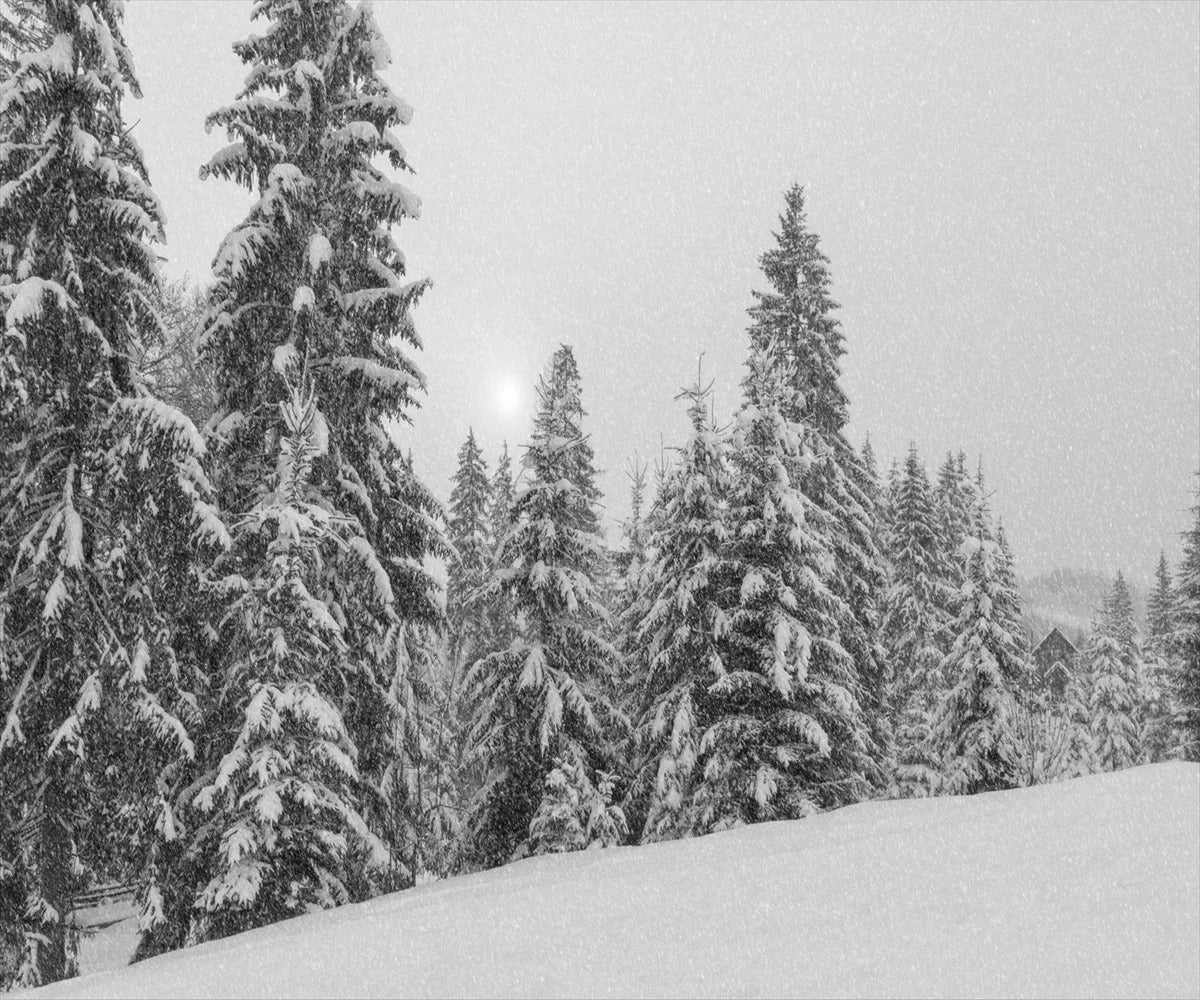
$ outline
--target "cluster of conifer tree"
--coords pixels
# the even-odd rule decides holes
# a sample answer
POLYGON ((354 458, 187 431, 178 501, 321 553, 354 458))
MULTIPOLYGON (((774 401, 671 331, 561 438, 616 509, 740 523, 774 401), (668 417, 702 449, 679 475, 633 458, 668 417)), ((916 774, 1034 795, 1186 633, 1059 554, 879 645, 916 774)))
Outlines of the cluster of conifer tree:
MULTIPOLYGON (((846 401, 840 386, 841 335, 829 289, 828 261, 807 226, 802 188, 789 190, 775 245, 760 258, 766 287, 752 310, 742 403, 728 426, 718 426, 708 388, 698 382, 683 392, 691 435, 658 470, 649 499, 644 469, 634 469, 630 520, 607 552, 597 536, 596 474, 584 427, 578 371, 570 347, 559 348, 541 381, 534 438, 514 493, 529 502, 551 491, 561 504, 515 505, 507 448, 492 479, 473 432, 462 447, 449 508, 451 642, 443 696, 455 709, 457 759, 471 761, 454 784, 464 822, 452 851, 459 868, 499 864, 531 852, 570 850, 624 838, 633 842, 694 835, 743 823, 800 816, 873 796, 972 794, 1178 757, 1197 759, 1191 634, 1195 587, 1185 567, 1174 590, 1163 562, 1143 642, 1120 574, 1077 663, 1036 667, 1021 607, 1013 555, 980 468, 970 473, 965 454, 947 454, 932 482, 914 445, 881 482, 869 440, 858 453, 845 440, 846 401), (516 581, 541 598, 513 601, 516 581), (557 463, 546 452, 551 440, 563 451, 557 463)), ((1187 537, 1187 567, 1200 559, 1199 526, 1187 537)))
POLYGON ((1120 571, 1096 614, 1087 640, 1074 663, 1033 664, 1033 637, 1023 622, 1011 551, 1001 522, 993 526, 982 472, 968 476, 964 454, 946 456, 933 485, 914 447, 903 464, 894 464, 882 493, 880 528, 888 563, 889 585, 883 603, 883 639, 892 659, 896 752, 892 792, 916 796, 941 790, 980 791, 1011 783, 1030 784, 1168 759, 1199 759, 1193 702, 1196 667, 1188 646, 1195 598, 1194 570, 1200 555, 1200 506, 1196 526, 1185 537, 1185 562, 1174 585, 1164 557, 1160 559, 1144 632, 1137 627, 1131 594, 1120 571), (992 761, 963 758, 953 774, 938 747, 938 721, 966 709, 964 699, 975 699, 976 705, 1002 701, 1005 710, 982 716, 962 748, 988 749, 992 761), (976 624, 964 633, 966 612, 985 594, 992 614, 975 607, 976 624), (990 770, 1010 777, 998 785, 986 778, 990 770), (962 688, 969 675, 982 669, 972 687, 962 688), (981 564, 989 548, 992 567, 981 564), (962 641, 973 630, 978 640, 962 641))
POLYGON ((142 957, 438 877, 544 853, 688 836, 768 819, 795 818, 876 796, 977 792, 1200 751, 1200 508, 1176 582, 1161 565, 1146 642, 1138 642, 1127 591, 1119 579, 1087 650, 1088 671, 1052 704, 1030 670, 1011 555, 981 477, 950 455, 931 486, 915 447, 881 484, 870 449, 850 445, 839 361, 845 350, 827 259, 806 222, 803 189, 791 188, 751 311, 740 406, 722 423, 701 380, 683 393, 689 434, 648 492, 644 469, 634 475, 632 514, 615 546, 607 543, 578 367, 570 346, 555 351, 538 385, 537 415, 515 472, 506 448, 492 471, 469 433, 444 513, 391 433, 424 389, 410 309, 427 284, 408 280, 394 227, 419 215, 419 200, 380 167, 409 170, 396 130, 412 113, 378 75, 390 58, 368 8, 339 0, 257 0, 264 31, 234 46, 249 72, 233 103, 209 116, 231 141, 202 172, 251 189, 257 200, 219 247, 196 338, 178 331, 193 313, 157 273, 163 219, 121 104, 138 90, 116 0, 20 0, 0 33, 0 705, 0 984, 48 982, 73 973, 72 901, 83 888, 112 880, 137 884, 142 957), (444 596, 429 567, 439 559, 449 567, 444 596))
POLYGON ((141 905, 141 956, 413 883, 438 822, 436 793, 422 785, 437 723, 426 687, 443 632, 443 602, 424 562, 445 552, 437 505, 386 428, 404 419, 424 379, 410 356, 419 343, 409 313, 426 282, 408 282, 393 227, 419 213, 419 200, 381 168, 409 169, 395 132, 412 114, 379 75, 390 57, 368 8, 334 0, 261 0, 254 10, 266 30, 234 46, 249 74, 235 101, 209 117, 231 140, 202 172, 250 188, 257 201, 218 249, 199 341, 214 410, 199 430, 146 371, 168 341, 157 255, 163 216, 121 105, 137 86, 116 0, 32 0, 5 9, 0 97, 0 677, 0 977, 32 985, 72 974, 75 942, 67 918, 76 892, 94 881, 135 881, 141 905))

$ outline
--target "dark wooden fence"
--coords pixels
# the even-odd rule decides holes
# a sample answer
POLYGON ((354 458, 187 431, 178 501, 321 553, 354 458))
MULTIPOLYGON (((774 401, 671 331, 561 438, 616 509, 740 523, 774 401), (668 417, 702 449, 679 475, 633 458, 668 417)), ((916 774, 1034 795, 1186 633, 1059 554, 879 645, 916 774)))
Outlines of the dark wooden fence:
POLYGON ((103 886, 75 895, 68 921, 78 927, 102 927, 129 918, 136 913, 136 885, 132 883, 103 886))

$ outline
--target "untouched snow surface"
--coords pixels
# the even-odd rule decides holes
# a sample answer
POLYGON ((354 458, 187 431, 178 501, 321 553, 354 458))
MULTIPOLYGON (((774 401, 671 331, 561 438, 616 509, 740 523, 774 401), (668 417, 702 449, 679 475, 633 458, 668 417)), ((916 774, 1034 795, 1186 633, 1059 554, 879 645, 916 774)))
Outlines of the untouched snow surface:
POLYGON ((1200 996, 1200 765, 1164 764, 1031 789, 965 798, 869 803, 797 822, 766 824, 693 840, 527 860, 492 872, 460 877, 340 910, 315 914, 112 972, 60 984, 49 996, 103 996, 748 995, 771 996, 1200 996))

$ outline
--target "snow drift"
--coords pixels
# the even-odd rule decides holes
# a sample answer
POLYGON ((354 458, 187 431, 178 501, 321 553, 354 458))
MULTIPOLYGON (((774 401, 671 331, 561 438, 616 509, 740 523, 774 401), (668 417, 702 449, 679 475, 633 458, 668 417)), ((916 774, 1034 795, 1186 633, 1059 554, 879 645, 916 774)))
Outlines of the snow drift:
POLYGON ((533 859, 491 872, 461 877, 340 910, 315 914, 113 972, 70 981, 44 993, 60 996, 384 996, 464 995, 835 996, 1200 996, 1200 766, 1164 764, 1037 788, 965 798, 868 803, 802 821, 767 824, 688 841, 533 859))

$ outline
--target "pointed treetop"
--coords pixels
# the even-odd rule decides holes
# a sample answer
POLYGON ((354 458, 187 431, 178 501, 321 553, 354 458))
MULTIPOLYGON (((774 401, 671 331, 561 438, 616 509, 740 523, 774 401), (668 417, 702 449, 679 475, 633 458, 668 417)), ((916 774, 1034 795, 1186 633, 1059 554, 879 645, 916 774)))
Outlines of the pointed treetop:
POLYGON ((1169 566, 1164 553, 1160 551, 1160 556, 1156 569, 1154 586, 1147 600, 1147 632, 1150 640, 1160 644, 1170 636, 1173 630, 1173 608, 1175 597, 1169 566))
POLYGON ((848 400, 840 384, 840 359, 845 353, 840 323, 835 314, 840 307, 830 296, 829 260, 821 250, 818 236, 808 230, 802 186, 794 184, 785 195, 785 208, 773 246, 760 256, 760 266, 770 290, 754 292, 755 304, 750 310, 752 324, 749 331, 752 342, 762 345, 774 337, 781 351, 789 355, 794 364, 791 377, 800 394, 790 403, 795 409, 791 419, 802 418, 825 436, 841 434, 848 420, 848 400))
POLYGON ((863 465, 869 476, 873 480, 877 479, 878 473, 877 461, 869 434, 866 434, 863 443, 861 450, 861 457, 863 465))

